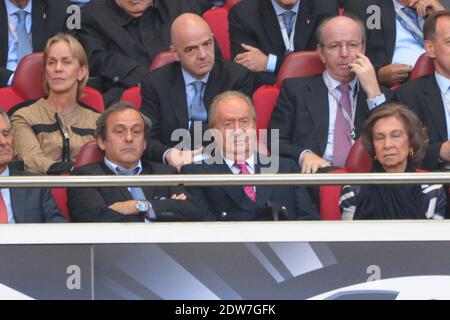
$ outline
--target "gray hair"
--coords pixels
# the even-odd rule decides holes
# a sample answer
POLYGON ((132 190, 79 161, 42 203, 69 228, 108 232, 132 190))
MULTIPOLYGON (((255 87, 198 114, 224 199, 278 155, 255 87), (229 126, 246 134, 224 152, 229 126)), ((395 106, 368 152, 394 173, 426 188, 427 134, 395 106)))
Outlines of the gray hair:
POLYGON ((9 117, 7 113, 1 108, 0 109, 0 115, 4 117, 9 127, 11 128, 11 122, 9 117))
POLYGON ((226 91, 216 96, 213 101, 209 109, 208 124, 209 128, 215 128, 216 125, 216 121, 217 105, 222 101, 232 97, 239 98, 245 101, 248 106, 249 106, 252 117, 255 123, 256 123, 256 113, 254 105, 251 99, 246 95, 241 92, 237 91, 235 91, 229 90, 231 91, 226 91))
POLYGON ((134 105, 129 103, 120 101, 120 102, 115 103, 106 109, 99 117, 96 122, 96 129, 95 134, 97 138, 102 138, 102 140, 106 140, 107 136, 107 119, 114 113, 123 111, 131 109, 137 111, 140 115, 144 123, 144 136, 147 137, 150 131, 151 125, 151 120, 147 117, 142 114, 134 105))
POLYGON ((323 32, 324 29, 326 25, 327 24, 332 20, 341 17, 345 17, 350 19, 357 23, 361 31, 362 41, 365 48, 366 42, 366 33, 364 23, 358 18, 354 15, 350 13, 345 13, 344 15, 340 15, 332 17, 329 17, 323 20, 319 26, 316 31, 316 37, 318 45, 322 46, 324 45, 323 32))

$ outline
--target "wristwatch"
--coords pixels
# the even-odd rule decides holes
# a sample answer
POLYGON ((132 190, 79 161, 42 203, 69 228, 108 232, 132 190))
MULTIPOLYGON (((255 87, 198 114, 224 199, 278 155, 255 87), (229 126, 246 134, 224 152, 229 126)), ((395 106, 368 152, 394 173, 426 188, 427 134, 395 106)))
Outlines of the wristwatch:
POLYGON ((146 216, 148 212, 150 205, 148 201, 144 200, 140 200, 136 202, 136 207, 139 216, 146 216))

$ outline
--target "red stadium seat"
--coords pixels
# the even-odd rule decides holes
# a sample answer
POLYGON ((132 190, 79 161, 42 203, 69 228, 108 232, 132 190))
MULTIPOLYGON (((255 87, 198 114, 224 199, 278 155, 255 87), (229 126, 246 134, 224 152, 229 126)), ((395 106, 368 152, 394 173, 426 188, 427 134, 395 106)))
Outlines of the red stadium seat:
POLYGON ((73 169, 80 167, 80 166, 95 162, 102 161, 104 157, 104 154, 102 150, 100 150, 98 146, 96 141, 92 141, 88 142, 81 148, 79 153, 74 164, 73 169))
POLYGON ((276 86, 281 87, 282 83, 285 79, 296 77, 303 77, 310 76, 316 74, 322 73, 325 69, 324 65, 320 58, 318 51, 300 51, 298 52, 294 52, 288 55, 281 66, 277 79, 276 86))
MULTIPOLYGON (((338 205, 342 185, 323 185, 319 187, 320 215, 323 220, 341 220, 341 216, 338 205)), ((331 173, 359 173, 370 172, 372 168, 372 160, 369 155, 364 149, 360 139, 357 139, 353 145, 346 160, 345 168, 332 171, 331 173)))
POLYGON ((139 111, 141 109, 142 99, 139 86, 135 86, 125 90, 121 97, 120 101, 130 103, 136 107, 139 111))
POLYGON ((228 9, 230 9, 235 5, 241 1, 242 0, 226 0, 224 6, 225 7, 228 9))
POLYGON ((257 130, 263 129, 267 129, 274 106, 275 107, 276 103, 279 93, 279 88, 272 86, 262 86, 257 89, 253 95, 253 99, 257 116, 257 130))
POLYGON ((419 58, 416 63, 411 72, 410 79, 413 80, 418 78, 422 76, 428 75, 434 72, 435 68, 434 67, 433 59, 429 57, 426 53, 423 53, 419 58))
POLYGON ((172 52, 168 51, 163 51, 156 55, 151 64, 148 71, 152 71, 166 65, 176 61, 176 57, 175 56, 172 52))
MULTIPOLYGON (((11 87, 1 88, 0 91, 0 104, 4 111, 8 111, 17 104, 27 100, 36 99, 46 96, 43 84, 44 80, 43 54, 40 52, 25 56, 20 62, 15 73, 11 87)), ((83 91, 82 97, 80 101, 89 105, 100 112, 104 111, 104 105, 103 98, 100 92, 92 88, 86 87, 83 91)))
POLYGON ((206 21, 210 27, 217 41, 222 53, 223 58, 229 61, 231 56, 230 51, 230 38, 228 28, 228 9, 225 7, 219 7, 208 10, 204 12, 203 17, 206 21))
POLYGON ((51 193, 55 201, 63 216, 70 222, 70 218, 67 206, 67 192, 66 188, 61 188, 53 187, 55 188, 51 188, 51 193))

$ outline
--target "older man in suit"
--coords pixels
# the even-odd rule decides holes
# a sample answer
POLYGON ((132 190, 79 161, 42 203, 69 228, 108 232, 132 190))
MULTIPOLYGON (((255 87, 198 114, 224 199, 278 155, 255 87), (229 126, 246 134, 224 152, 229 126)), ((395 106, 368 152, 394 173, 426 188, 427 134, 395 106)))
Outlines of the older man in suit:
POLYGON ((367 34, 367 44, 366 51, 369 58, 374 65, 377 72, 378 78, 383 85, 390 86, 402 83, 408 79, 411 71, 419 56, 425 52, 423 44, 423 34, 422 29, 426 16, 445 8, 439 0, 358 0, 356 1, 348 1, 346 5, 345 11, 354 14, 365 23, 367 34), (378 26, 373 22, 380 21, 381 25, 378 26), (380 10, 373 10, 376 8, 380 10))
MULTIPOLYGON (((2 188, 0 195, 0 223, 30 223, 53 222, 66 222, 65 218, 61 215, 60 211, 51 195, 50 188, 2 188)), ((28 176, 32 174, 23 171, 23 163, 15 162, 12 161, 14 155, 13 144, 13 134, 10 121, 6 113, 0 109, 0 176, 28 176)))
POLYGON ((237 64, 219 58, 215 59, 213 35, 208 25, 200 16, 187 13, 178 17, 172 25, 171 38, 171 50, 176 56, 178 61, 154 71, 147 75, 141 86, 142 98, 142 112, 151 119, 153 124, 149 141, 147 156, 154 161, 164 162, 179 169, 183 165, 192 162, 196 154, 200 152, 200 147, 207 142, 203 140, 203 133, 206 128, 209 111, 209 106, 215 96, 227 90, 238 90, 248 95, 252 95, 253 78, 250 72, 245 68, 237 64), (187 133, 182 137, 192 141, 180 141, 175 129, 187 133))
MULTIPOLYGON (((68 205, 70 214, 73 221, 82 222, 138 222, 188 220, 200 220, 204 218, 201 213, 186 197, 182 188, 176 187, 120 187, 116 188, 94 187, 87 188, 68 188, 68 205)), ((172 174, 177 173, 175 169, 160 163, 153 163, 140 160, 146 146, 146 133, 149 129, 149 125, 141 114, 134 106, 123 103, 117 103, 106 110, 97 121, 96 133, 98 146, 104 151, 104 160, 79 167, 73 171, 73 175, 113 175, 172 174)))
POLYGON ((229 26, 232 56, 235 62, 241 64, 256 73, 256 86, 274 83, 281 65, 286 55, 294 51, 315 50, 317 42, 315 31, 322 20, 338 13, 338 7, 336 1, 332 0, 244 0, 234 6, 229 12, 229 26))
POLYGON ((278 129, 280 134, 279 149, 281 155, 294 159, 301 167, 303 173, 316 173, 319 169, 331 166, 343 167, 352 144, 359 135, 364 121, 372 109, 386 101, 389 90, 382 91, 378 84, 374 69, 368 58, 364 55, 365 43, 364 27, 361 21, 351 17, 343 16, 337 16, 324 21, 317 30, 318 38, 318 49, 327 70, 322 74, 301 78, 288 79, 283 83, 277 104, 272 114, 269 126, 271 130, 278 129))
MULTIPOLYGON (((297 165, 294 161, 274 155, 270 158, 262 160, 264 156, 259 153, 256 147, 256 114, 250 99, 242 93, 235 91, 228 91, 216 97, 210 108, 209 126, 213 131, 217 145, 214 157, 201 163, 188 164, 182 168, 182 173, 191 174, 248 174, 271 173, 295 173, 299 170, 297 165)), ((187 188, 189 196, 207 215, 208 219, 223 221, 276 220, 303 220, 318 219, 317 211, 303 186, 272 186, 228 186, 206 187, 191 187, 187 188)))
POLYGON ((66 10, 69 4, 69 0, 2 0, 0 3, 0 87, 11 85, 15 71, 22 57, 33 52, 43 51, 48 38, 65 29, 66 10))

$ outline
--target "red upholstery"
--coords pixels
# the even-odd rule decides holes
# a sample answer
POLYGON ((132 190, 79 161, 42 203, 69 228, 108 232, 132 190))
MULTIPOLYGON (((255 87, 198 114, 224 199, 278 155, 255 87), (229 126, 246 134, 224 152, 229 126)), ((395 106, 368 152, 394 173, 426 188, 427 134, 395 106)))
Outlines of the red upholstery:
MULTIPOLYGON (((46 95, 43 85, 44 79, 43 56, 42 52, 37 52, 24 57, 20 62, 15 73, 11 87, 1 88, 0 91, 0 103, 3 110, 8 111, 14 106, 24 101, 34 99, 38 99, 46 95)), ((95 89, 87 87, 83 91, 81 102, 89 105, 100 112, 104 112, 104 104, 102 94, 95 89)))
POLYGON ((56 188, 56 187, 51 189, 51 193, 58 207, 61 211, 62 215, 68 220, 70 221, 70 218, 67 206, 67 192, 66 188, 56 188))
POLYGON ((257 116, 257 130, 263 129, 267 129, 270 119, 272 111, 276 104, 277 99, 279 94, 279 89, 274 86, 261 86, 255 91, 253 95, 253 99, 257 116))
POLYGON ((413 80, 426 75, 433 73, 435 69, 434 66, 433 59, 429 57, 426 53, 423 53, 419 58, 416 63, 411 72, 410 79, 413 80))
POLYGON ((241 1, 242 0, 226 0, 224 6, 229 9, 231 8, 235 5, 241 1))
POLYGON ((83 165, 85 165, 93 162, 97 162, 103 160, 104 154, 102 153, 104 152, 99 149, 96 141, 93 141, 86 143, 80 150, 73 167, 74 169, 83 165))
POLYGON ((228 9, 224 7, 219 7, 208 10, 204 12, 203 17, 206 21, 210 27, 217 41, 222 53, 224 59, 230 60, 230 38, 228 28, 228 9))
POLYGON ((325 69, 324 65, 320 58, 318 51, 298 51, 300 52, 295 52, 288 55, 281 66, 277 79, 276 86, 281 87, 283 80, 294 77, 303 77, 312 75, 322 73, 325 69))
POLYGON ((372 160, 368 153, 365 150, 361 142, 361 139, 357 139, 353 145, 350 151, 346 161, 345 167, 348 172, 359 173, 370 172, 372 168, 372 160))
POLYGON ((151 64, 148 71, 152 71, 166 65, 176 61, 176 58, 172 52, 168 51, 163 51, 156 55, 151 64))
POLYGON ((135 86, 128 89, 123 93, 120 100, 124 102, 127 102, 132 104, 138 108, 139 111, 141 108, 142 100, 139 86, 135 86))

